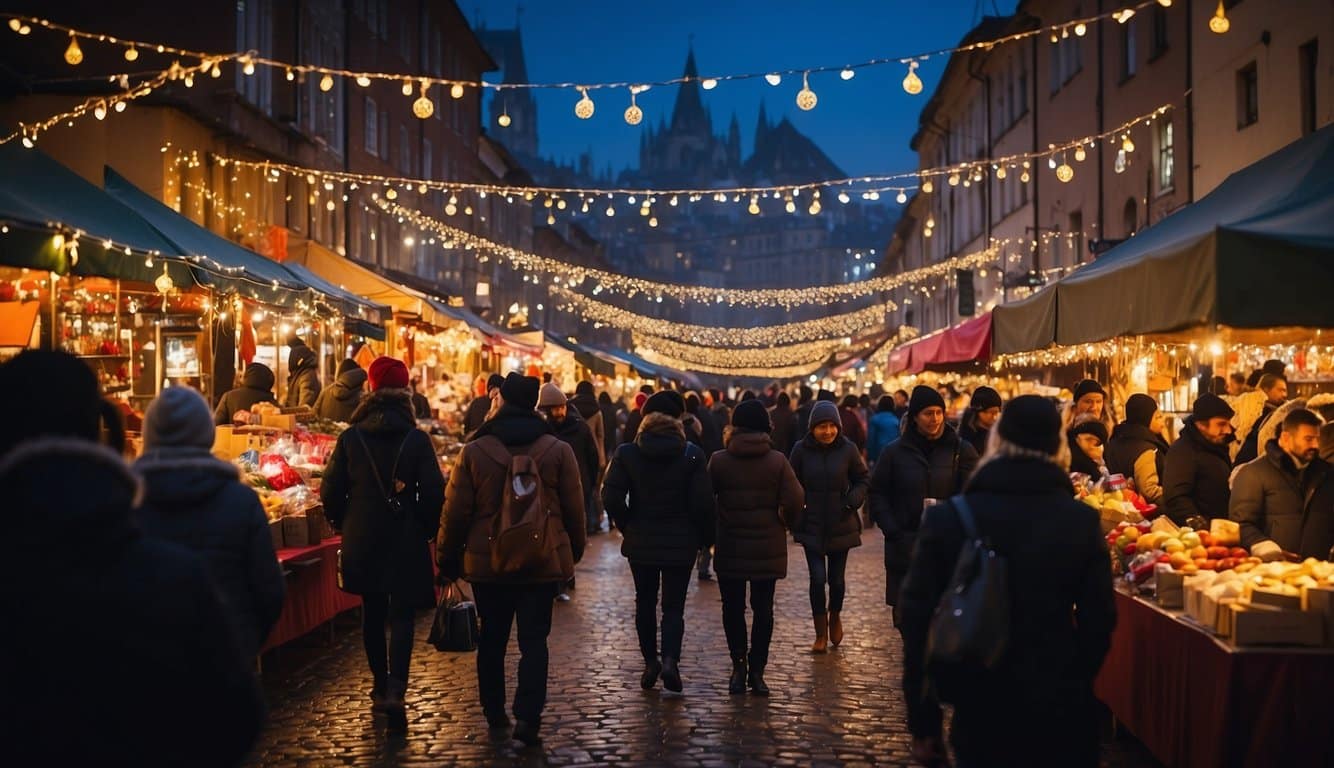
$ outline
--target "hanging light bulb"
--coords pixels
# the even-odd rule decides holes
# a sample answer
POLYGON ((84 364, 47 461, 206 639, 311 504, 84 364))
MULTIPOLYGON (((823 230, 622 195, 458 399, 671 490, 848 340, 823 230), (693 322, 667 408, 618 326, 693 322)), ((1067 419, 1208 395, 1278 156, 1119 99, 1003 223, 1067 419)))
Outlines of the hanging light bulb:
POLYGON ((429 86, 429 82, 424 79, 421 82, 421 90, 419 98, 415 100, 412 107, 414 115, 421 119, 426 119, 431 117, 434 112, 434 105, 432 100, 428 97, 427 93, 429 86))
POLYGON ((404 79, 401 91, 404 96, 411 96, 413 91, 411 79, 404 79))
POLYGON ((139 56, 138 50, 133 46, 128 46, 124 54, 125 61, 134 62, 139 56))
POLYGON ((624 113, 624 118, 627 124, 632 126, 640 124, 643 118, 643 114, 642 109, 637 106, 635 99, 635 91, 631 88, 631 103, 624 113))
POLYGON ((928 214, 928 218, 925 225, 928 228, 934 228, 936 224, 933 212, 928 214))
POLYGON ((908 72, 902 82, 903 89, 910 95, 917 95, 921 93, 923 89, 923 83, 916 73, 918 66, 918 61, 910 61, 908 72))
POLYGON ((850 201, 850 197, 846 191, 840 191, 838 195, 838 199, 841 204, 846 204, 850 201))
POLYGON ((1054 155, 1048 157, 1048 168, 1054 170, 1057 166, 1057 162, 1054 155))
POLYGON ((1223 0, 1219 0, 1215 13, 1211 18, 1209 22, 1209 27, 1211 31, 1217 34, 1224 34, 1230 30, 1230 22, 1227 18, 1223 0))
POLYGON ((287 68, 285 76, 287 81, 291 82, 295 80, 295 73, 289 68, 287 68))
POLYGON ((928 227, 923 230, 923 236, 928 239, 932 237, 933 232, 932 228, 928 227))
POLYGON ((995 173, 995 177, 999 180, 1004 180, 1007 176, 1007 171, 1005 165, 1001 165, 996 168, 995 173))
POLYGON ((371 84, 371 80, 366 74, 362 74, 357 77, 355 82, 359 86, 364 88, 369 86, 371 84))
POLYGON ((658 225, 658 220, 655 215, 649 218, 648 225, 652 228, 656 228, 658 225))
POLYGON ((847 67, 841 71, 840 74, 841 79, 845 81, 849 81, 855 77, 855 71, 851 67, 847 67))
POLYGON ((323 76, 319 84, 319 87, 322 92, 328 92, 332 90, 334 83, 332 76, 326 73, 323 76))
POLYGON ((760 212, 760 208, 758 204, 758 199, 756 196, 752 196, 747 210, 750 215, 758 215, 760 212))
POLYGON ((94 110, 94 115, 96 119, 100 121, 105 119, 107 112, 106 102, 99 102, 94 110))
POLYGON ((1073 169, 1063 158, 1060 164, 1056 169, 1056 177, 1063 183, 1067 183, 1072 180, 1074 173, 1073 169))
POLYGON ((255 70, 255 65, 253 61, 247 57, 244 61, 242 70, 245 75, 250 76, 254 74, 255 70))
POLYGON ((449 216, 454 216, 457 212, 457 205, 452 202, 447 203, 444 209, 446 214, 449 216))
POLYGON ((396 199, 398 195, 394 188, 391 187, 386 190, 385 195, 386 198, 391 201, 396 199))
POLYGON ((221 77, 221 66, 219 61, 214 61, 212 65, 212 69, 208 71, 212 78, 217 79, 221 77))
POLYGON ((546 221, 549 226, 554 225, 556 221, 554 213, 549 213, 546 221))
POLYGON ((1081 37, 1085 36, 1087 29, 1085 22, 1079 22, 1075 25, 1074 30, 1076 36, 1081 37))
POLYGON ((921 190, 923 193, 930 194, 934 191, 934 186, 932 181, 929 178, 922 181, 921 186, 921 190))
POLYGON ((811 203, 808 209, 808 213, 811 215, 818 215, 821 211, 821 206, 818 199, 814 199, 811 203))
POLYGON ((788 214, 795 213, 796 209, 795 203, 792 199, 788 199, 785 205, 785 209, 788 214))
POLYGON ((502 114, 497 119, 498 125, 503 128, 508 127, 512 124, 512 119, 507 113, 507 105, 503 109, 502 114))
POLYGON ((1122 149, 1127 153, 1131 153, 1135 150, 1135 146, 1128 133, 1123 135, 1122 149))
POLYGON ((1172 3, 1172 0, 1158 0, 1158 4, 1164 8, 1171 7, 1172 3))
POLYGON ((586 88, 579 88, 581 95, 581 99, 575 104, 575 113, 578 118, 583 119, 588 119, 592 117, 595 110, 595 106, 593 102, 589 97, 586 88))
POLYGON ((335 211, 336 206, 335 202, 331 199, 326 202, 326 209, 331 212, 335 211))
POLYGON ((1086 152, 1085 148, 1082 144, 1077 146, 1075 150, 1074 156, 1077 162, 1081 162, 1085 161, 1086 157, 1086 152))
POLYGON ((459 83, 455 83, 451 85, 450 93, 452 99, 461 99, 464 94, 464 86, 459 83))
POLYGON ((81 63, 84 57, 75 35, 71 34, 69 45, 65 51, 64 56, 65 61, 71 66, 75 66, 81 63))
POLYGON ((605 215, 612 218, 615 214, 615 209, 610 203, 605 210, 605 215))
POLYGON ((951 173, 947 179, 949 186, 957 186, 960 182, 960 177, 958 173, 951 173))
POLYGON ((718 83, 717 79, 713 78, 704 78, 701 83, 703 90, 712 90, 717 87, 718 83))
POLYGON ((1136 13, 1134 9, 1127 7, 1121 11, 1119 16, 1115 16, 1116 20, 1121 24, 1126 24, 1136 13))
POLYGON ((896 202, 899 204, 905 204, 907 201, 907 196, 905 190, 900 190, 896 197, 896 202))
POLYGON ((1020 179, 1022 183, 1027 183, 1030 181, 1031 177, 1028 170, 1024 170, 1021 174, 1020 179))
POLYGON ((114 111, 118 113, 122 113, 125 111, 127 104, 123 101, 117 101, 114 105, 114 111))
POLYGON ((772 86, 778 86, 781 82, 781 75, 776 73, 771 73, 764 76, 767 83, 772 86))
POLYGON ((804 111, 810 111, 817 105, 818 99, 815 93, 809 88, 808 79, 808 73, 803 73, 803 86, 802 90, 798 92, 796 99, 797 106, 804 111))

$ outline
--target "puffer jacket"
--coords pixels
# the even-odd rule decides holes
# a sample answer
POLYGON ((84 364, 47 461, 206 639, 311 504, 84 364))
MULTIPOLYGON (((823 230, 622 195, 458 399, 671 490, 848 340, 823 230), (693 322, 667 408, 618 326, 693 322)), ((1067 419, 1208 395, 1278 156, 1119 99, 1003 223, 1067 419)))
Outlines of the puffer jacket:
POLYGON ((796 444, 791 455, 791 464, 797 479, 804 489, 804 508, 799 525, 794 528, 794 538, 804 546, 822 554, 845 551, 861 545, 862 524, 859 509, 866 501, 868 486, 868 470, 856 445, 842 435, 840 427, 840 433, 830 445, 820 444, 811 433, 796 444))
POLYGON ((951 427, 945 426, 942 436, 934 441, 926 440, 910 420, 901 438, 887 447, 877 463, 871 480, 870 503, 872 515, 886 537, 884 556, 887 575, 885 600, 890 606, 896 603, 900 584, 907 571, 927 498, 946 499, 960 491, 977 464, 978 456, 972 445, 961 440, 951 427))
POLYGON ((1230 493, 1229 474, 1231 468, 1228 445, 1209 443, 1200 433, 1194 422, 1194 416, 1187 416, 1180 437, 1166 452, 1162 476, 1163 498, 1166 513, 1176 525, 1185 525, 1187 519, 1197 516, 1207 519, 1226 518, 1228 514, 1230 493))
POLYGON ((201 448, 148 452, 135 463, 135 469, 145 480, 145 499, 134 515, 146 534, 181 546, 201 556, 234 625, 243 651, 248 657, 256 655, 282 611, 286 583, 274 552, 268 522, 257 495, 240 481, 237 466, 217 459, 201 448))
POLYGON ((357 367, 340 374, 333 385, 321 391, 316 399, 314 409, 318 417, 335 421, 347 423, 359 405, 368 376, 366 370, 357 367))
POLYGON ((892 411, 883 411, 873 414, 868 425, 867 460, 872 463, 878 460, 884 449, 899 438, 901 433, 900 420, 892 411))
POLYGON ((244 410, 248 411, 257 404, 263 402, 276 402, 273 392, 275 377, 271 369, 262 364, 252 363, 243 374, 241 386, 223 394, 214 412, 214 421, 216 425, 229 425, 233 423, 233 417, 236 412, 244 410))
POLYGON ((604 507, 623 535, 622 554, 634 564, 665 567, 694 565, 699 548, 712 544, 715 533, 715 511, 706 458, 699 447, 686 441, 682 422, 664 414, 652 413, 644 417, 634 443, 623 444, 614 455, 603 484, 602 497, 604 507))
POLYGON ((423 609, 434 605, 434 590, 428 543, 435 535, 444 494, 444 482, 430 437, 417 428, 406 390, 384 390, 368 394, 351 418, 351 427, 341 434, 328 461, 320 492, 329 523, 343 535, 341 560, 344 590, 354 594, 388 594, 403 604, 423 609), (403 509, 396 513, 388 507, 385 492, 398 499, 403 509), (383 493, 371 463, 384 483, 383 493))
POLYGON ((302 406, 313 407, 321 391, 321 384, 318 373, 318 358, 314 350, 302 344, 292 346, 289 355, 289 380, 284 402, 285 407, 295 407, 302 406))
POLYGON ((535 584, 565 581, 574 576, 574 566, 582 557, 586 541, 583 494, 578 463, 571 447, 553 436, 547 422, 534 411, 505 406, 471 436, 450 475, 436 546, 436 559, 442 578, 464 578, 470 582, 535 584), (501 511, 511 456, 521 453, 540 454, 537 463, 548 513, 559 518, 556 547, 544 564, 530 574, 497 575, 491 568, 490 536, 495 516, 501 511))
POLYGON ((1163 498, 1162 478, 1165 460, 1169 447, 1161 435, 1153 433, 1145 425, 1129 422, 1122 422, 1116 426, 1108 442, 1104 456, 1104 461, 1109 473, 1120 474, 1134 481, 1136 491, 1150 503, 1159 504, 1163 498))
POLYGON ((1272 541, 1285 551, 1297 553, 1304 557, 1327 557, 1332 543, 1326 536, 1307 536, 1308 529, 1325 529, 1334 510, 1312 506, 1318 491, 1327 483, 1332 482, 1330 467, 1323 459, 1317 458, 1300 471, 1291 456, 1280 447, 1277 440, 1270 440, 1265 447, 1264 455, 1240 468, 1236 475, 1229 504, 1229 518, 1240 524, 1242 545, 1250 549, 1261 541, 1272 541))
POLYGON ((742 430, 731 433, 726 449, 713 454, 708 465, 709 475, 717 503, 717 532, 714 553, 714 567, 721 579, 741 579, 752 580, 785 578, 787 571, 787 552, 786 531, 800 528, 804 506, 804 493, 789 462, 782 453, 770 447, 770 434, 742 430))

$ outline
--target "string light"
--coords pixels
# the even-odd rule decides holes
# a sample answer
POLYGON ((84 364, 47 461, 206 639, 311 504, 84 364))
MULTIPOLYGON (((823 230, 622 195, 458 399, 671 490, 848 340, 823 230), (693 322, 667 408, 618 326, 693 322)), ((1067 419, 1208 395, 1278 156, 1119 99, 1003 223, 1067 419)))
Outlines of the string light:
POLYGON ((803 73, 803 85, 802 90, 798 92, 796 99, 797 106, 804 111, 809 111, 815 108, 818 102, 817 95, 809 88, 809 73, 803 73))
POLYGON ((1084 146, 1085 145, 1081 144, 1076 147, 1074 154, 1075 160, 1078 162, 1084 162, 1086 158, 1086 151, 1084 146))
POLYGON ((844 69, 840 72, 840 76, 842 80, 847 81, 852 80, 855 76, 855 70, 849 67, 844 69))
POLYGON ((427 95, 429 84, 427 81, 422 81, 420 94, 419 98, 414 101, 412 107, 414 115, 420 119, 428 119, 434 114, 434 103, 427 95))
POLYGON ((661 355, 693 365, 752 367, 806 366, 814 368, 845 344, 845 338, 828 339, 762 348, 725 348, 702 346, 693 339, 676 340, 644 334, 635 334, 636 349, 649 349, 661 355))
POLYGON ((641 108, 636 105, 635 98, 635 92, 632 88, 630 93, 631 103, 624 113, 624 119, 626 123, 632 126, 640 124, 644 116, 641 108))
POLYGON ((902 85, 903 89, 910 95, 917 95, 921 93, 923 89, 923 84, 916 72, 919 63, 916 60, 908 62, 908 72, 903 80, 902 85))
POLYGON ((139 53, 137 48, 132 45, 126 48, 124 55, 124 60, 131 62, 135 61, 139 58, 139 53))
POLYGON ((1219 0, 1215 13, 1209 20, 1209 29, 1213 32, 1220 35, 1227 33, 1230 28, 1230 21, 1227 19, 1225 6, 1223 0, 1219 0))
POLYGON ((64 58, 67 63, 72 66, 77 66, 83 61, 84 55, 78 43, 77 37, 71 34, 69 40, 69 44, 64 54, 64 58))
POLYGON ((322 92, 328 92, 332 90, 334 83, 333 79, 331 75, 325 74, 319 82, 319 87, 322 92))
POLYGON ((581 99, 576 103, 574 111, 576 116, 581 119, 588 119, 593 116, 595 109, 595 105, 589 96, 586 89, 580 88, 581 99))
POLYGON ((718 80, 714 78, 706 78, 701 81, 701 85, 704 90, 712 90, 716 88, 718 84, 718 80))
POLYGON ((782 78, 781 74, 775 73, 765 74, 764 78, 770 86, 778 86, 781 82, 782 78))

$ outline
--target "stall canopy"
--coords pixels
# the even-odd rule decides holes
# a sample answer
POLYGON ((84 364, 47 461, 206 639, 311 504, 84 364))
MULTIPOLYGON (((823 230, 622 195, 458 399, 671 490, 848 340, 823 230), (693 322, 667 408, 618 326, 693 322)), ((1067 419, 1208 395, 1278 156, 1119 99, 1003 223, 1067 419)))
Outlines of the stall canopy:
POLYGON ((425 278, 396 270, 376 267, 377 273, 425 295, 438 310, 471 327, 482 342, 494 348, 524 355, 541 355, 544 338, 539 330, 530 328, 521 330, 503 329, 467 308, 451 305, 445 300, 437 297, 438 287, 425 278))
POLYGON ((576 362, 596 375, 612 377, 616 375, 616 364, 615 360, 596 350, 591 349, 547 331, 546 336, 547 342, 572 352, 576 362))
POLYGON ((1328 126, 1231 175, 1213 192, 1107 252, 1104 256, 1044 289, 1035 297, 997 312, 1008 326, 1003 352, 1040 348, 1045 334, 1010 334, 1016 329, 1043 328, 1042 313, 1054 314, 1054 342, 1064 345, 1095 342, 1124 335, 1164 333, 1189 328, 1219 325, 1237 329, 1264 329, 1289 326, 1334 328, 1334 304, 1328 295, 1334 270, 1334 126, 1328 126), (1054 310, 1043 304, 1042 294, 1054 294, 1054 310))
POLYGON ((947 329, 915 340, 894 350, 889 357, 888 370, 889 374, 906 373, 916 374, 927 370, 956 371, 975 367, 980 363, 984 363, 990 358, 992 343, 992 319, 989 312, 947 329))
POLYGON ((292 248, 289 255, 290 262, 302 265, 324 279, 375 303, 390 306, 394 312, 439 328, 452 327, 457 319, 442 302, 437 302, 420 292, 397 283, 349 260, 315 243, 308 242, 292 248))
POLYGON ((24 149, 17 141, 0 146, 0 219, 9 230, 0 249, 0 263, 66 274, 104 277, 151 283, 166 269, 177 286, 194 285, 196 273, 185 263, 181 252, 131 209, 38 149, 24 149), (67 252, 59 251, 52 245, 52 228, 84 233, 77 261, 72 264, 67 252), (150 267, 143 252, 162 254, 150 267), (116 247, 103 248, 102 241, 111 240, 116 247), (136 252, 130 256, 122 251, 126 245, 136 252))
POLYGON ((294 262, 284 265, 297 277, 321 293, 343 313, 349 329, 359 335, 381 341, 385 341, 385 331, 384 324, 392 312, 388 306, 374 303, 323 279, 303 265, 294 262))

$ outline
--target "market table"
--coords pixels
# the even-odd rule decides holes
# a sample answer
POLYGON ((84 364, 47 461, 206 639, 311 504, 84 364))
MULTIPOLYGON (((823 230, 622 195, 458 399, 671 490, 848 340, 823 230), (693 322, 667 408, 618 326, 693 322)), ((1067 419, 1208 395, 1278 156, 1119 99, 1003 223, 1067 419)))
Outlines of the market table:
POLYGON ((1116 718, 1168 767, 1217 768, 1221 766, 1334 766, 1334 706, 1334 648, 1235 648, 1178 613, 1165 610, 1145 600, 1116 591, 1117 624, 1106 661, 1095 683, 1095 692, 1116 718))
POLYGON ((337 587, 337 553, 341 545, 341 537, 335 536, 317 545, 305 547, 277 549, 276 553, 287 579, 287 590, 281 615, 261 650, 267 651, 304 635, 331 620, 340 613, 358 607, 361 602, 359 597, 344 592, 337 587))

